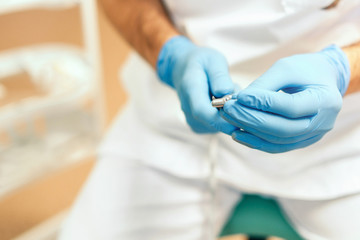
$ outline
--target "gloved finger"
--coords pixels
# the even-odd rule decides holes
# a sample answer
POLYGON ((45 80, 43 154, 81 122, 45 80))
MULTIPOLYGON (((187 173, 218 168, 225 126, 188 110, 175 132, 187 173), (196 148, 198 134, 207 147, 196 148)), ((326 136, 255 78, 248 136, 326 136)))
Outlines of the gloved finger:
POLYGON ((317 114, 320 108, 319 93, 317 92, 322 90, 320 89, 308 88, 302 91, 291 94, 286 93, 281 91, 277 92, 271 91, 266 89, 262 89, 251 87, 239 92, 236 96, 238 102, 242 105, 260 110, 277 114, 284 116, 288 118, 297 118, 311 116, 317 114))
POLYGON ((216 109, 211 106, 211 101, 209 93, 209 86, 207 81, 207 77, 204 71, 201 71, 201 69, 193 69, 189 72, 192 74, 185 74, 182 88, 184 89, 179 91, 182 96, 183 101, 185 101, 184 105, 188 106, 192 117, 197 121, 202 123, 207 128, 215 130, 220 131, 229 135, 238 128, 230 124, 223 119, 221 117, 217 109, 216 109))
POLYGON ((205 64, 206 68, 205 68, 209 83, 210 89, 211 94, 217 98, 222 97, 225 95, 230 94, 234 92, 234 85, 231 79, 229 74, 228 65, 225 58, 221 55, 219 53, 219 56, 213 57, 207 59, 207 63, 205 64))
MULTIPOLYGON (((230 118, 225 118, 228 122, 240 128, 245 131, 254 135, 268 142, 276 144, 288 144, 295 143, 301 141, 318 134, 320 133, 324 133, 326 131, 314 131, 304 134, 297 136, 287 137, 283 137, 275 136, 272 134, 265 133, 254 128, 241 124, 235 120, 230 118)), ((226 114, 224 113, 223 113, 221 114, 226 114)))
POLYGON ((307 118, 291 119, 275 114, 254 109, 241 105, 236 101, 227 101, 220 112, 222 117, 227 121, 235 126, 239 128, 244 128, 249 127, 255 129, 265 134, 271 135, 282 138, 296 137, 308 133, 311 129, 311 118, 307 118))
POLYGON ((219 131, 217 130, 209 127, 203 124, 203 123, 196 120, 191 116, 186 116, 186 120, 191 129, 196 133, 201 134, 206 134, 215 133, 219 131))
POLYGON ((278 61, 264 73, 249 85, 248 87, 260 88, 261 89, 266 89, 270 91, 274 91, 276 92, 283 89, 283 88, 288 87, 286 83, 287 83, 289 79, 288 75, 286 71, 282 71, 278 70, 284 68, 277 68, 276 65, 279 65, 278 61))
POLYGON ((210 97, 208 93, 203 93, 194 88, 188 91, 189 94, 188 97, 192 115, 196 120, 201 122, 209 128, 213 128, 226 134, 231 135, 231 133, 237 129, 237 128, 226 121, 220 116, 219 111, 215 108, 211 106, 210 97))
POLYGON ((321 130, 317 131, 312 131, 308 133, 293 137, 280 137, 269 134, 264 133, 254 128, 243 126, 242 129, 246 132, 251 133, 251 134, 260 138, 270 143, 277 144, 290 144, 300 142, 320 134, 324 134, 328 131, 321 130))
POLYGON ((249 85, 249 87, 253 87, 257 88, 270 90, 275 92, 289 88, 293 88, 295 89, 300 88, 304 86, 303 78, 304 74, 303 70, 298 64, 294 64, 294 60, 298 56, 293 56, 289 57, 283 58, 276 62, 264 73, 249 85), (289 61, 290 57, 293 60, 289 61))
POLYGON ((191 108, 188 99, 184 96, 183 91, 179 91, 178 93, 181 105, 182 110, 185 116, 187 124, 188 124, 193 131, 200 134, 213 133, 217 132, 217 130, 204 124, 201 122, 195 119, 194 118, 191 113, 191 108))
POLYGON ((320 134, 312 137, 300 142, 289 144, 276 144, 268 142, 249 133, 241 131, 237 131, 233 132, 232 137, 235 141, 251 148, 270 153, 281 153, 297 149, 306 147, 318 141, 322 138, 324 134, 320 134))

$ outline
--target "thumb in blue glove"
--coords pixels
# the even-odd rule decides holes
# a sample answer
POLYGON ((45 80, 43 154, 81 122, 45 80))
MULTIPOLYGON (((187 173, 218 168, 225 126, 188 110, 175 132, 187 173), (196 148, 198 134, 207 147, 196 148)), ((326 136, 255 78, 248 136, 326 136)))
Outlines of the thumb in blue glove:
POLYGON ((350 70, 347 58, 343 51, 334 44, 319 52, 307 54, 296 55, 279 60, 266 72, 236 96, 237 100, 226 103, 221 113, 224 119, 243 130, 234 131, 233 136, 234 140, 247 146, 267 152, 274 153, 284 152, 308 146, 318 141, 329 131, 333 128, 337 116, 342 106, 342 98, 348 87, 350 76, 350 70))
POLYGON ((159 78, 165 83, 176 90, 180 100, 182 109, 185 115, 187 122, 195 133, 214 133, 220 131, 230 135, 237 128, 222 119, 218 111, 211 106, 211 96, 220 97, 233 92, 234 86, 229 75, 227 62, 223 55, 212 49, 195 46, 188 38, 182 36, 178 36, 169 40, 162 48, 159 55, 157 65, 157 70, 159 78))

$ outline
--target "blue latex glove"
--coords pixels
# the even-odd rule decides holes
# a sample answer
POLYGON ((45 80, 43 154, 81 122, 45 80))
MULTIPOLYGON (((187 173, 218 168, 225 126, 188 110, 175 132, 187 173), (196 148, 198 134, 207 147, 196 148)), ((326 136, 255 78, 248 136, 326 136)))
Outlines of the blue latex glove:
POLYGON ((176 90, 181 102, 181 106, 186 118, 187 122, 195 133, 212 133, 220 131, 230 135, 237 128, 222 119, 217 109, 211 107, 211 96, 220 97, 233 92, 234 86, 229 75, 227 62, 223 55, 212 49, 195 46, 188 38, 181 36, 177 36, 166 42, 162 48, 158 57, 157 68, 158 75, 161 80, 176 90))
POLYGON ((232 136, 234 140, 252 148, 272 153, 279 153, 305 147, 314 143, 321 139, 325 133, 333 128, 335 120, 342 105, 342 97, 345 93, 349 84, 350 70, 347 58, 343 51, 334 44, 321 51, 316 53, 296 55, 279 60, 266 72, 245 89, 237 94, 237 101, 230 101, 226 103, 221 113, 225 120, 244 130, 236 130, 232 136))

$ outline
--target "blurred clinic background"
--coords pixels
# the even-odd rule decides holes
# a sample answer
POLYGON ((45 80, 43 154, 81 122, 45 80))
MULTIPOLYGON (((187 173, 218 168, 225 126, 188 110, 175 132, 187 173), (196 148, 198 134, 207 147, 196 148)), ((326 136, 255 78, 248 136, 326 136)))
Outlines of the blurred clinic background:
POLYGON ((55 238, 56 232, 94 163, 96 146, 109 124, 126 100, 126 94, 123 90, 118 77, 119 68, 129 54, 129 48, 111 26, 96 0, 0 0, 0 221, 0 240, 15 239, 28 239, 47 240, 55 238))

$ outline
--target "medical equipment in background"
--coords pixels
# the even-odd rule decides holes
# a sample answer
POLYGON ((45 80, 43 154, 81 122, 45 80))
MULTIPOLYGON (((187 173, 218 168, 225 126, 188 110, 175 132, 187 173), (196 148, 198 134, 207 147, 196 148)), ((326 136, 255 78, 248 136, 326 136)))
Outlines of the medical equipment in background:
POLYGON ((0 0, 0 14, 10 14, 31 9, 40 9, 51 10, 79 6, 83 36, 83 49, 72 45, 52 43, 26 46, 1 52, 0 57, 0 197, 36 178, 46 173, 83 159, 94 154, 94 150, 103 128, 104 118, 104 112, 102 92, 97 16, 95 0, 16 0, 10 1, 0 0), (29 76, 31 84, 41 93, 20 99, 8 99, 10 95, 6 85, 6 81, 13 81, 11 77, 19 74, 25 74, 29 76))

